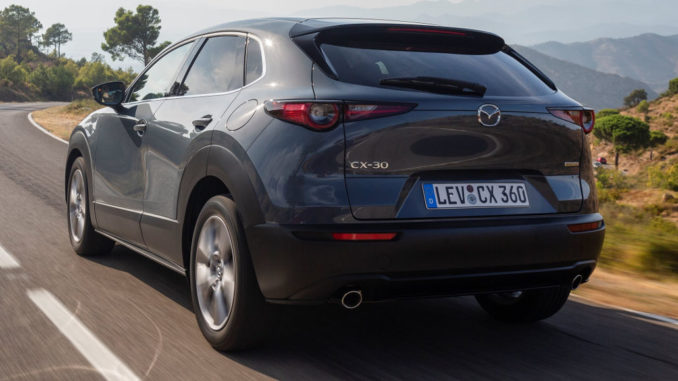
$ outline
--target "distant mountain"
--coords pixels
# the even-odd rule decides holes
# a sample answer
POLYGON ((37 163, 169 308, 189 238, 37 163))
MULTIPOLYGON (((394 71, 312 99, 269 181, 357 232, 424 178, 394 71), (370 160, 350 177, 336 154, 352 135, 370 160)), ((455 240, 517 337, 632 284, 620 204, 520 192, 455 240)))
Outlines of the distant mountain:
POLYGON ((623 104, 623 98, 635 89, 644 88, 648 93, 650 99, 657 97, 657 93, 651 89, 649 85, 637 80, 620 76, 615 74, 604 73, 579 65, 552 57, 523 46, 513 46, 518 52, 524 56, 554 81, 557 87, 571 97, 584 104, 599 110, 603 108, 620 108, 623 104))
POLYGON ((668 36, 663 36, 648 33, 633 37, 619 39, 603 38, 590 41, 565 44, 560 42, 548 42, 532 46, 533 49, 553 57, 579 64, 583 66, 603 72, 616 74, 641 80, 649 85, 655 90, 661 92, 667 88, 669 80, 678 77, 678 35, 668 36))

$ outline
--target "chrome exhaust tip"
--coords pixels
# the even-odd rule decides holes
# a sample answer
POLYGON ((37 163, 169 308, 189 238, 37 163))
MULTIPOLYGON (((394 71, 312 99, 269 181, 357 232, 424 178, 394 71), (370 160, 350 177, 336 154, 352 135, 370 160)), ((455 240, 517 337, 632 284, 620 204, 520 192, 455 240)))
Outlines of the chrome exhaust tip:
POLYGON ((362 304, 363 300, 363 295, 361 290, 350 290, 345 292, 341 298, 341 305, 345 308, 351 310, 358 308, 362 304))
POLYGON ((571 288, 572 290, 576 290, 579 287, 583 280, 583 278, 581 274, 577 274, 573 279, 571 283, 571 288))

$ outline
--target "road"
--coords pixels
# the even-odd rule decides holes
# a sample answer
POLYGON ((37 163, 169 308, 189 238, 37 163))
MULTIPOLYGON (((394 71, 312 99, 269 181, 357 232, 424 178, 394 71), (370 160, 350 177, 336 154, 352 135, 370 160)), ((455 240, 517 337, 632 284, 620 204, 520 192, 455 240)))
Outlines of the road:
POLYGON ((68 241, 63 190, 63 166, 67 147, 29 124, 26 114, 47 104, 0 104, 0 247, 0 300, 0 380, 47 379, 68 380, 114 378, 98 362, 114 361, 141 379, 167 380, 258 379, 269 378, 299 380, 338 379, 652 379, 678 380, 678 326, 647 320, 622 311, 570 300, 557 316, 535 325, 507 325, 490 320, 470 297, 364 305, 356 311, 345 311, 334 305, 286 309, 276 333, 264 348, 235 354, 224 354, 213 350, 201 336, 192 311, 185 278, 119 246, 108 256, 90 259, 75 256, 68 241), (60 303, 66 318, 55 317, 54 303, 60 303))

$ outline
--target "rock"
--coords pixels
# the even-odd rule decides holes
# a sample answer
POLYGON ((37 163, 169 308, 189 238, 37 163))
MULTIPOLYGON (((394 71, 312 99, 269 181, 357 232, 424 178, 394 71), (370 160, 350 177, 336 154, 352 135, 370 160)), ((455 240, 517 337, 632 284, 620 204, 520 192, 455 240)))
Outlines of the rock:
POLYGON ((672 194, 668 193, 664 193, 664 194, 662 197, 662 201, 665 202, 673 202, 675 201, 675 197, 672 194))

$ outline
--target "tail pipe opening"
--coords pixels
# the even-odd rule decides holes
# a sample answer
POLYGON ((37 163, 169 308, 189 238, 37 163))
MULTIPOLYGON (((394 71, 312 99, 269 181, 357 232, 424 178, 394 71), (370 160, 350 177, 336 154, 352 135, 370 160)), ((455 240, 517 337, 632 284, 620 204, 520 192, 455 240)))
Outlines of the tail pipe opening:
POLYGON ((349 290, 342 295, 341 300, 341 305, 345 308, 351 310, 358 308, 362 304, 363 300, 363 294, 361 290, 349 290))

